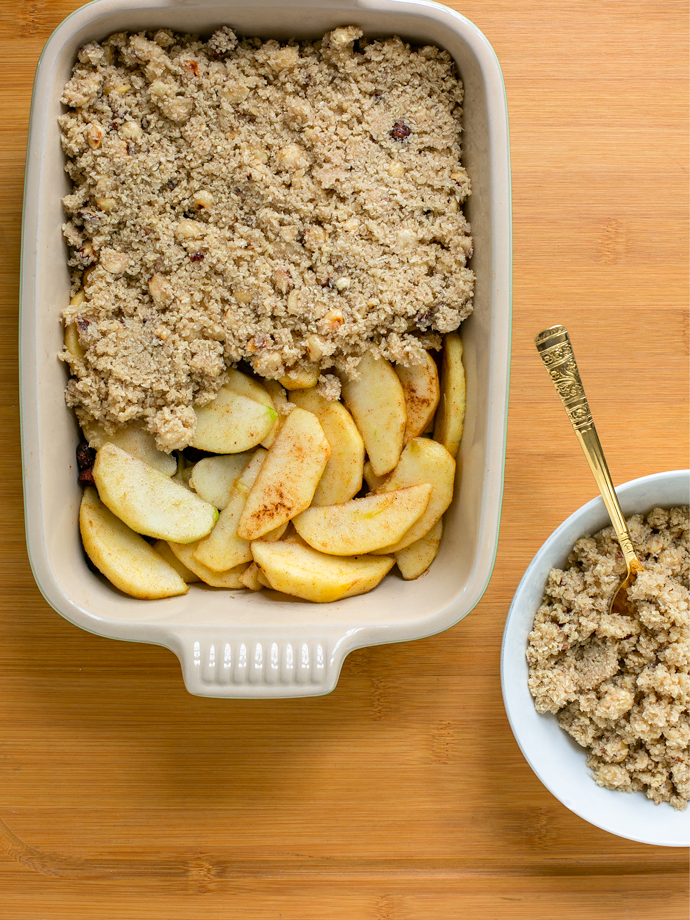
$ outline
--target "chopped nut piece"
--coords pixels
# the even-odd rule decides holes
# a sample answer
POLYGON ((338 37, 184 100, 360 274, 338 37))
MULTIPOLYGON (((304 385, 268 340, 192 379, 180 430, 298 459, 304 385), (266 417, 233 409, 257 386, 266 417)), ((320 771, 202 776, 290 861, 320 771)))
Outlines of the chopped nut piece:
POLYGON ((325 353, 325 341, 322 336, 312 334, 307 339, 308 354, 311 361, 318 363, 325 353))
POLYGON ((177 225, 175 232, 175 238, 181 241, 187 240, 197 239, 203 236, 205 231, 202 223, 189 219, 182 219, 177 225))
POLYGON ((96 204, 97 204, 101 211, 108 213, 112 211, 115 207, 117 203, 116 199, 109 197, 100 197, 95 199, 96 204))
POLYGON ((164 305, 170 303, 173 298, 173 288, 169 281, 163 276, 155 273, 148 282, 148 286, 149 292, 154 302, 158 305, 164 305))
POLYGON ((242 102, 250 95, 250 87, 233 80, 228 80, 221 89, 221 95, 229 102, 235 104, 242 102))
POLYGON ((299 52, 297 48, 293 46, 280 47, 272 53, 268 59, 269 66, 275 71, 279 72, 281 71, 294 69, 299 59, 299 52))
POLYGON ((214 201, 213 195, 208 190, 200 190, 192 196, 192 205, 196 211, 203 211, 213 207, 214 201))
POLYGON ((123 253, 110 249, 103 249, 100 255, 100 264, 109 272, 113 274, 119 274, 125 271, 129 265, 131 261, 130 257, 123 253))
POLYGON ((188 120, 193 110, 193 103, 191 99, 181 96, 170 99, 164 99, 161 103, 161 109, 166 116, 172 121, 178 123, 184 122, 188 120))
POLYGON ((344 319, 342 312, 334 309, 327 312, 320 323, 326 333, 336 331, 342 326, 344 319))
POLYGON ((141 125, 136 121, 126 121, 121 127, 119 131, 121 136, 133 141, 137 142, 141 140, 143 136, 143 131, 141 125))
POLYGON ((88 145, 92 149, 96 149, 100 147, 104 136, 104 132, 101 126, 97 124, 90 124, 85 133, 88 145))
POLYGON ((303 149, 297 144, 293 143, 287 145, 280 150, 277 155, 278 165, 285 169, 293 169, 304 160, 303 149))

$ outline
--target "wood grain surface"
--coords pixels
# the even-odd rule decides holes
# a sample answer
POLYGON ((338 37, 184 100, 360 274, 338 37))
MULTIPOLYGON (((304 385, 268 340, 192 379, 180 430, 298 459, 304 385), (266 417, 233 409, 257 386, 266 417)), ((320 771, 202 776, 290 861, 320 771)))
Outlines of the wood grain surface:
POLYGON ((4 473, 0 479, 0 916, 17 920, 197 920, 278 918, 352 920, 679 920, 687 915, 687 851, 644 846, 611 836, 573 816, 542 787, 522 757, 507 725, 499 688, 499 649, 505 616, 519 579, 538 546, 565 517, 595 494, 594 482, 532 343, 535 333, 554 322, 567 323, 615 482, 688 465, 688 7, 686 0, 510 0, 469 0, 450 4, 481 27, 499 55, 506 81, 511 122, 515 247, 513 354, 507 467, 500 549, 490 588, 476 610, 456 628, 424 641, 358 651, 347 660, 336 692, 321 699, 252 703, 193 698, 185 692, 175 656, 159 647, 111 642, 75 628, 49 609, 34 584, 24 547, 16 358, 20 227, 26 134, 34 68, 45 40, 79 0, 0 0, 0 250, 0 434, 4 473))

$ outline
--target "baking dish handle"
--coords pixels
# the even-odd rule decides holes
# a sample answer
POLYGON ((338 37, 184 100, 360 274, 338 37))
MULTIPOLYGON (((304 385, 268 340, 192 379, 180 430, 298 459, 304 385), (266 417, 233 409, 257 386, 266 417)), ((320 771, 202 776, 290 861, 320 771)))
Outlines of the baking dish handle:
POLYGON ((164 644, 176 654, 180 661, 187 690, 194 695, 227 698, 285 698, 323 695, 334 689, 346 654, 365 643, 355 638, 361 629, 324 633, 321 638, 299 637, 299 630, 274 632, 254 630, 199 630, 184 628, 169 633, 164 644))

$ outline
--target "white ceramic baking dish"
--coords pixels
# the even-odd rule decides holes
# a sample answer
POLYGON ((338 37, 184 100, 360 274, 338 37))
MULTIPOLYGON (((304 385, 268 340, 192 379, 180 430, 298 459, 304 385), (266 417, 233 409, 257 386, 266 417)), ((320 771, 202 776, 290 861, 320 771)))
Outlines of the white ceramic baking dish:
POLYGON ((503 485, 510 349, 511 295, 511 211, 507 107, 500 67, 490 44, 473 24, 444 6, 421 0, 201 0, 96 0, 75 12, 59 26, 46 45, 36 75, 29 132, 22 246, 21 328, 21 407, 27 544, 33 572, 45 599, 62 615, 80 627, 106 637, 159 644, 172 649, 180 659, 187 689, 197 695, 225 697, 285 697, 325 694, 334 688, 345 656, 357 647, 415 639, 439 632, 458 622, 476 606, 488 584, 496 553, 503 485), (396 34, 414 43, 435 43, 446 48, 455 59, 465 85, 464 150, 474 190, 467 210, 476 244, 472 267, 477 275, 475 313, 463 326, 468 387, 467 419, 460 457, 461 483, 449 513, 441 551, 428 575, 409 583, 391 574, 373 593, 336 603, 317 605, 266 593, 230 592, 194 587, 186 596, 146 602, 124 596, 87 568, 78 533, 79 489, 73 464, 79 429, 63 398, 66 370, 56 357, 63 343, 59 314, 68 300, 68 274, 61 225, 64 219, 60 199, 68 190, 58 131, 59 99, 80 45, 118 31, 161 28, 208 34, 225 23, 241 34, 282 39, 315 39, 338 25, 357 24, 372 38, 396 34))

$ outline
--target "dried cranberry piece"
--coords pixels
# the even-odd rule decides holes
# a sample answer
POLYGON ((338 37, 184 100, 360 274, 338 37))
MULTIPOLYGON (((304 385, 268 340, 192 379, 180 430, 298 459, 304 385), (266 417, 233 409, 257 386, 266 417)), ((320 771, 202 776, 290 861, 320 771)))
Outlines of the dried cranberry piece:
POLYGON ((397 121, 390 132, 391 137, 396 140, 404 140, 412 134, 411 130, 403 121, 397 121))
POLYGON ((203 260, 204 258, 204 253, 200 251, 190 254, 190 258, 192 262, 199 262, 203 260))
POLYGON ((77 447, 76 454, 77 463, 80 471, 83 471, 91 468, 95 462, 96 456, 96 451, 85 441, 81 441, 77 447))
POLYGON ((93 476, 93 472, 91 468, 83 470, 79 472, 78 481, 80 485, 85 486, 91 485, 95 486, 95 481, 93 476))

